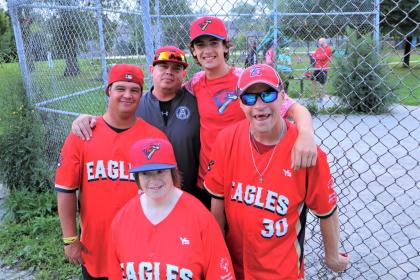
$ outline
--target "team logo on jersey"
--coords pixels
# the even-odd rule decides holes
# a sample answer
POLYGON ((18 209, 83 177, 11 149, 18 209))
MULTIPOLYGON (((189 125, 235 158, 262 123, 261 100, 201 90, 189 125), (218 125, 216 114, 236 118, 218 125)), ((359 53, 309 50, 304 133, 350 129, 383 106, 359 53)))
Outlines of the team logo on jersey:
POLYGON ((219 92, 218 92, 213 98, 218 108, 218 112, 222 115, 227 108, 232 102, 237 100, 238 98, 235 91, 233 90, 223 90, 219 92))
POLYGON ((211 171, 212 164, 213 166, 215 163, 215 161, 214 160, 210 160, 207 167, 207 171, 211 171))
POLYGON ((292 175, 291 171, 287 169, 283 169, 284 176, 288 177, 292 177, 292 175))
POLYGON ((251 68, 250 71, 250 77, 261 76, 262 74, 261 67, 259 66, 255 66, 251 68))
POLYGON ((160 149, 160 145, 158 144, 151 144, 147 146, 143 149, 143 151, 149 161, 152 158, 156 151, 160 149))
POLYGON ((190 245, 190 242, 188 238, 184 237, 180 237, 181 244, 184 245, 190 245))
POLYGON ((125 77, 125 79, 132 80, 133 78, 134 77, 130 74, 126 74, 125 77))
POLYGON ((185 106, 179 106, 176 110, 176 117, 181 120, 185 120, 189 118, 191 114, 191 111, 185 106))
POLYGON ((330 193, 329 192, 328 201, 331 205, 333 205, 337 203, 337 195, 333 187, 334 186, 334 182, 333 178, 330 178, 327 184, 328 189, 330 193))
POLYGON ((227 259, 228 258, 223 257, 220 262, 220 268, 227 273, 229 272, 229 263, 227 259))
POLYGON ((212 24, 212 20, 209 19, 203 22, 198 24, 203 32, 211 22, 212 24))

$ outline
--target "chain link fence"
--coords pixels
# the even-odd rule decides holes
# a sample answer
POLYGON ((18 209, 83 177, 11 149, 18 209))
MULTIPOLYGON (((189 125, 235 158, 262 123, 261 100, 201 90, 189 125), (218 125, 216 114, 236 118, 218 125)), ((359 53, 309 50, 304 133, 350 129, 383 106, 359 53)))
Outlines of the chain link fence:
MULTIPOLYGON (((318 222, 310 214, 306 233, 305 261, 307 279, 420 279, 420 193, 419 188, 420 90, 419 86, 420 70, 419 36, 420 4, 417 0, 333 0, 193 1, 141 0, 137 1, 87 0, 26 1, 10 0, 8 4, 16 39, 20 65, 27 93, 32 103, 40 112, 48 134, 48 157, 53 165, 74 117, 81 113, 102 114, 106 107, 104 88, 109 67, 116 63, 131 63, 139 65, 147 72, 155 47, 170 44, 187 49, 189 22, 202 15, 216 15, 225 21, 234 46, 231 50, 230 63, 241 68, 253 58, 253 62, 264 62, 265 52, 273 46, 276 67, 288 85, 288 94, 307 106, 313 114, 317 141, 328 155, 339 198, 342 248, 351 255, 351 267, 345 272, 336 276, 322 265, 322 244, 318 222), (328 70, 327 97, 322 98, 312 92, 313 83, 307 78, 315 71, 308 55, 313 52, 320 37, 325 37, 334 50, 332 62, 328 70)), ((200 69, 189 56, 188 76, 200 69)), ((145 82, 150 86, 150 75, 145 82)))

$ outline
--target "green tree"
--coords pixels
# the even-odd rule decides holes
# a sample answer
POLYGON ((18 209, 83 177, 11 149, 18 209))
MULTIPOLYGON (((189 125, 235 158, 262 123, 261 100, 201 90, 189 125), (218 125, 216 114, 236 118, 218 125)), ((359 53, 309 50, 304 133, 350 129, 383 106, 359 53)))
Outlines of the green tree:
POLYGON ((356 15, 352 16, 344 15, 328 15, 328 13, 355 12, 371 12, 373 9, 373 2, 369 0, 351 0, 347 1, 325 0, 303 0, 299 1, 287 0, 282 0, 286 3, 278 7, 279 11, 284 11, 290 13, 315 13, 318 15, 292 16, 288 16, 281 19, 282 24, 285 25, 284 34, 308 41, 316 40, 321 37, 335 37, 333 36, 344 34, 347 26, 356 27, 362 33, 371 32, 373 28, 372 23, 366 20, 366 16, 356 15))
POLYGON ((0 9, 0 60, 5 62, 9 62, 15 60, 16 58, 16 48, 13 31, 11 25, 10 19, 8 14, 7 12, 0 9))
MULTIPOLYGON (((175 0, 160 0, 160 15, 165 16, 165 17, 160 18, 160 24, 163 33, 161 38, 163 45, 174 45, 180 48, 187 48, 187 44, 189 41, 189 29, 190 23, 192 19, 189 17, 184 17, 181 15, 189 15, 193 14, 189 1, 175 0)), ((155 0, 150 0, 151 7, 151 11, 153 14, 154 10, 155 0)), ((158 22, 156 18, 152 23, 156 26, 158 22)))
POLYGON ((351 110, 364 113, 381 113, 387 111, 388 106, 394 99, 392 91, 385 81, 386 79, 384 66, 380 63, 381 60, 379 55, 375 50, 372 34, 368 34, 361 36, 357 31, 353 30, 349 37, 346 48, 346 53, 343 57, 337 58, 334 62, 334 66, 336 73, 333 83, 335 88, 336 94, 340 99, 343 104, 351 110))
POLYGON ((403 36, 405 45, 404 47, 403 66, 405 67, 409 67, 411 48, 414 36, 420 36, 419 22, 420 20, 420 2, 417 0, 382 0, 380 7, 380 24, 382 33, 395 37, 403 36))
MULTIPOLYGON (((78 61, 78 53, 86 47, 86 42, 90 40, 94 40, 98 41, 99 35, 97 20, 97 12, 93 10, 89 11, 85 10, 71 9, 58 9, 50 20, 50 29, 53 35, 54 49, 54 53, 56 57, 65 59, 66 65, 64 72, 64 76, 75 76, 80 73, 80 69, 78 61)), ((102 13, 104 36, 106 37, 105 44, 106 51, 113 46, 115 37, 116 23, 110 20, 106 14, 102 13)), ((80 5, 80 1, 76 0, 57 0, 56 4, 60 6, 76 6, 80 5)), ((93 5, 91 2, 85 2, 89 5, 93 5)))
POLYGON ((241 28, 241 30, 252 30, 253 26, 255 30, 255 18, 253 21, 253 17, 248 14, 254 15, 256 11, 256 6, 246 2, 240 1, 235 4, 235 5, 230 11, 231 14, 239 14, 239 16, 235 17, 233 21, 232 21, 234 25, 241 28))

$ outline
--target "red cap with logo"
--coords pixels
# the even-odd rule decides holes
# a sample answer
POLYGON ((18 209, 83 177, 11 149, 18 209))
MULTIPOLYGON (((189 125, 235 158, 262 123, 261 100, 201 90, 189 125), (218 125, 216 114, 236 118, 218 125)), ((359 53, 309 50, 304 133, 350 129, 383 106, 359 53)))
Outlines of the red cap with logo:
POLYGON ((168 140, 159 138, 147 138, 138 141, 133 145, 130 151, 130 158, 132 167, 129 171, 130 173, 134 173, 146 171, 168 169, 175 168, 177 165, 172 145, 168 140))
POLYGON ((225 40, 227 37, 227 30, 225 25, 223 21, 216 17, 206 16, 197 19, 192 22, 190 28, 190 42, 194 41, 194 40, 200 36, 206 35, 214 37, 221 40, 225 40))
POLYGON ((111 84, 117 81, 122 81, 133 82, 139 85, 143 88, 144 82, 144 75, 142 69, 134 65, 130 64, 115 64, 111 69, 109 73, 107 90, 111 84))
POLYGON ((281 91, 282 87, 282 82, 278 74, 274 68, 268 65, 264 64, 255 64, 245 69, 238 81, 237 88, 237 92, 240 96, 246 89, 255 84, 261 83, 269 86, 279 92, 281 91))
POLYGON ((174 46, 163 46, 155 51, 153 63, 152 64, 153 66, 160 62, 172 62, 177 63, 183 65, 185 69, 186 67, 187 69, 188 65, 185 54, 182 50, 174 46))

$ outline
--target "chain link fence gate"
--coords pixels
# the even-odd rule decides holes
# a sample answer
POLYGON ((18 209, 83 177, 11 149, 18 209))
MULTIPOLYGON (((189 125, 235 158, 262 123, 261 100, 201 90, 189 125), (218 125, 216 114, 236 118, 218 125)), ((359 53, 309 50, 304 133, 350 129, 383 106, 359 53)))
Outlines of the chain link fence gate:
MULTIPOLYGON (((141 0, 137 1, 87 0, 26 1, 22 0, 10 0, 8 4, 16 39, 20 66, 28 96, 40 114, 49 133, 47 143, 48 157, 53 165, 74 117, 80 113, 100 114, 105 111, 106 102, 103 90, 109 67, 116 63, 132 63, 142 66, 146 73, 155 47, 171 44, 187 49, 189 23, 200 15, 214 15, 224 19, 235 46, 231 50, 230 63, 242 68, 249 53, 259 62, 264 62, 264 53, 272 45, 276 56, 283 55, 290 57, 291 64, 276 59, 276 67, 282 76, 289 83, 288 94, 306 105, 314 115, 315 129, 318 141, 328 156, 339 197, 342 248, 351 255, 351 267, 340 275, 334 275, 322 265, 322 245, 318 222, 309 214, 306 234, 305 257, 306 279, 420 279, 420 223, 419 158, 420 119, 419 100, 420 57, 418 44, 420 13, 420 2, 416 0, 337 0, 333 0, 197 1, 141 0), (308 54, 314 52, 319 37, 326 37, 334 50, 333 62, 329 69, 327 88, 329 98, 321 100, 311 94, 312 83, 305 75, 313 71, 308 54), (402 60, 408 58, 403 53, 410 55, 410 67, 402 68, 402 60)), ((189 76, 199 70, 190 56, 189 76)), ((150 76, 146 82, 150 87, 150 76)))

